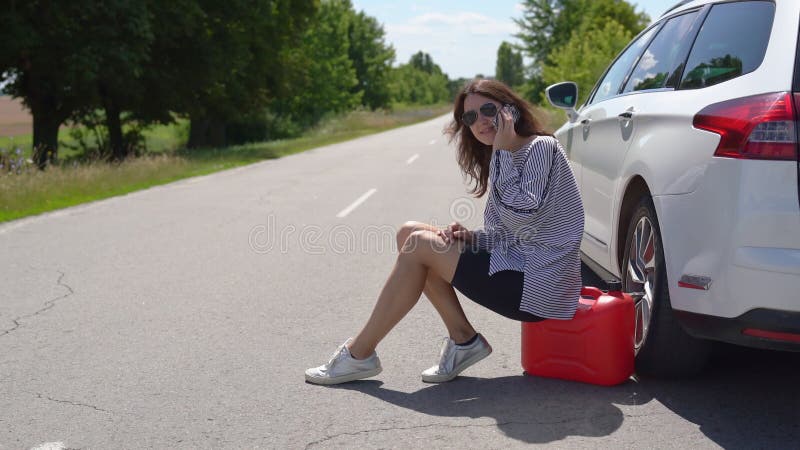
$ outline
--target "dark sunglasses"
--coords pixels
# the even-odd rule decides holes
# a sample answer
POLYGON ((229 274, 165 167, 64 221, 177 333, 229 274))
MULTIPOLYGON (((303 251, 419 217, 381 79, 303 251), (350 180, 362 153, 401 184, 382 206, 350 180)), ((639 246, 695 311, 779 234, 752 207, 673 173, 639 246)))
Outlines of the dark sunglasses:
MULTIPOLYGON (((486 117, 495 117, 498 112, 498 107, 493 103, 489 102, 479 107, 479 110, 482 115, 486 117)), ((472 126, 476 122, 478 118, 478 112, 475 110, 470 110, 464 112, 461 117, 463 124, 468 127, 472 126)))

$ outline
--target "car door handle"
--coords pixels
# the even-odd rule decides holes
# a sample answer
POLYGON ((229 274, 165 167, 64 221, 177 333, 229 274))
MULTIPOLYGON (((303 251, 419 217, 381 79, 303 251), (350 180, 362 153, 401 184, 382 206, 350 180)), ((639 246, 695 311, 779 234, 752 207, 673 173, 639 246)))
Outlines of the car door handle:
POLYGON ((630 119, 633 117, 633 112, 629 111, 627 111, 618 115, 618 118, 623 119, 629 120, 630 119))
POLYGON ((587 118, 581 121, 581 123, 582 125, 587 126, 591 123, 591 119, 587 118))

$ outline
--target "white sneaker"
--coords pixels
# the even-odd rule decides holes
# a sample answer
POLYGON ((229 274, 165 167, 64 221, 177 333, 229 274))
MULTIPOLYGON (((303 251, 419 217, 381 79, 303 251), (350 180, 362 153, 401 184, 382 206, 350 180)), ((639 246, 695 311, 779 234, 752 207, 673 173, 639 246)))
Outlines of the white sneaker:
POLYGON ((434 383, 438 383, 450 381, 465 369, 486 357, 492 352, 492 348, 483 336, 478 333, 476 341, 467 346, 456 345, 454 341, 449 338, 445 338, 440 353, 440 360, 439 364, 423 371, 421 375, 424 382, 434 383))
POLYGON ((382 371, 381 363, 375 352, 366 359, 355 359, 350 353, 347 346, 352 340, 350 337, 345 343, 338 347, 336 351, 327 363, 318 367, 307 369, 305 372, 306 381, 315 384, 326 385, 330 385, 342 383, 370 377, 377 375, 382 371))

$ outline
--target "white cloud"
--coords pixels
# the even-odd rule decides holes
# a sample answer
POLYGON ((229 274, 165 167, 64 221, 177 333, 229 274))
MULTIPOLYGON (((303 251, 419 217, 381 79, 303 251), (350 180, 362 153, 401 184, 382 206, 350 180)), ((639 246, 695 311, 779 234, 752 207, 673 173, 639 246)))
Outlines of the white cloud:
POLYGON ((429 53, 437 63, 452 77, 471 76, 477 73, 493 75, 497 49, 503 40, 512 41, 514 33, 518 32, 518 26, 510 19, 496 19, 480 13, 463 11, 456 13, 427 12, 413 16, 406 20, 385 24, 384 28, 387 34, 387 41, 392 42, 396 50, 398 63, 405 63, 412 54, 420 50, 429 53))
POLYGON ((511 20, 501 21, 481 14, 469 12, 463 12, 455 14, 434 13, 422 14, 411 18, 406 23, 386 25, 387 32, 408 35, 429 35, 433 33, 466 33, 479 36, 498 35, 505 35, 516 31, 516 26, 511 20))
POLYGON ((658 62, 655 58, 652 52, 648 49, 644 54, 641 59, 639 66, 644 70, 648 70, 656 66, 658 62))

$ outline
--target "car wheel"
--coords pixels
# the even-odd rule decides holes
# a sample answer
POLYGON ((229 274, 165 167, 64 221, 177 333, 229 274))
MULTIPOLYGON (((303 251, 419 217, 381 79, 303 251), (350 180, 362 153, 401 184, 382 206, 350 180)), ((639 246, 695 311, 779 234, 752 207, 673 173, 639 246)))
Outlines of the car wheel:
POLYGON ((623 264, 623 287, 626 292, 634 292, 644 294, 636 301, 634 343, 636 358, 637 374, 674 377, 686 376, 698 373, 704 367, 710 348, 710 342, 690 337, 675 320, 670 303, 665 263, 660 230, 651 197, 647 196, 642 198, 633 215, 628 229, 623 264))

